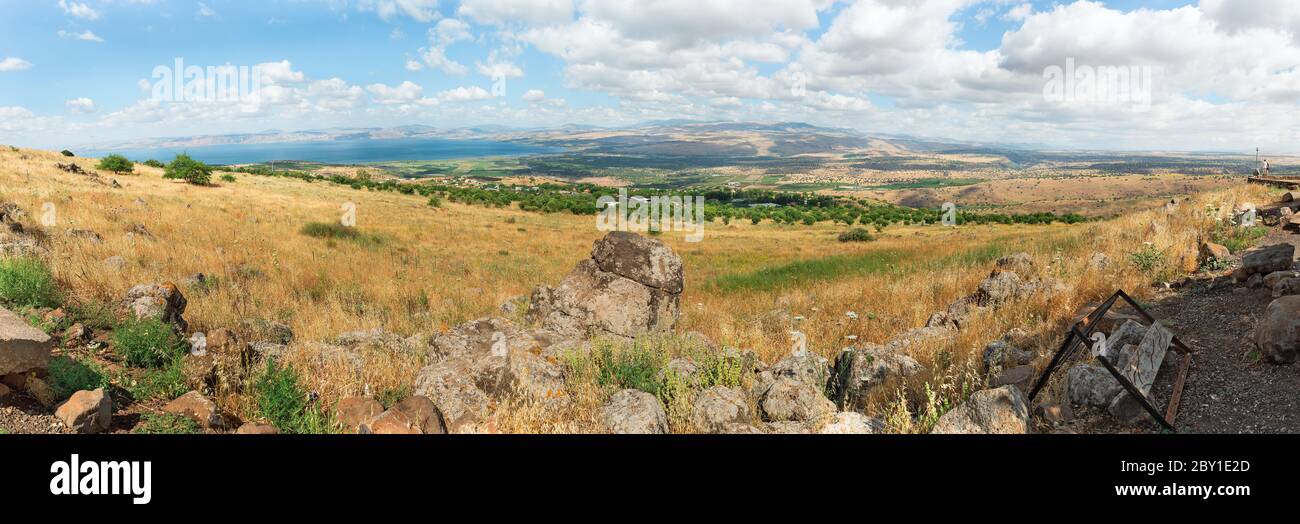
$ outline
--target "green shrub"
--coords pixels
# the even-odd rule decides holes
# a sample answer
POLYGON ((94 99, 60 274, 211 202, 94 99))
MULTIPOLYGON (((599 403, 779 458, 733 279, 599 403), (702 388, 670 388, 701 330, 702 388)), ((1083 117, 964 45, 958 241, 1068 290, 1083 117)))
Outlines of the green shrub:
POLYGON ((197 422, 189 417, 168 413, 155 414, 151 412, 141 415, 140 422, 133 428, 132 433, 141 434, 195 434, 200 433, 200 428, 197 422))
POLYGON ((12 306, 23 307, 56 307, 58 303, 58 296, 54 279, 50 271, 40 260, 32 258, 0 258, 0 301, 12 306))
POLYGON ((1237 253, 1254 245, 1256 241, 1266 235, 1270 229, 1266 226, 1238 227, 1230 225, 1225 225, 1212 233, 1212 238, 1214 242, 1221 244, 1226 247, 1233 253, 1237 253))
POLYGON ((210 185, 212 172, 211 167, 202 162, 195 160, 186 154, 182 153, 177 155, 172 162, 167 165, 163 177, 167 179, 179 179, 195 185, 210 185))
POLYGON ((236 182, 236 177, 228 173, 221 175, 221 180, 228 183, 232 183, 236 182))
POLYGON ((429 198, 428 205, 434 208, 438 208, 442 207, 442 200, 436 195, 429 198))
POLYGON ((183 395, 190 390, 187 383, 182 367, 183 359, 178 356, 165 366, 154 369, 147 369, 136 379, 119 380, 119 383, 127 384, 125 388, 134 400, 151 400, 156 399, 168 401, 183 395))
POLYGON ((66 149, 61 151, 61 154, 66 157, 75 157, 74 153, 66 149))
POLYGON ((655 348, 637 343, 625 347, 608 341, 602 341, 591 351, 583 355, 571 354, 569 365, 579 375, 586 375, 600 385, 622 389, 627 388, 636 389, 657 395, 662 385, 657 376, 665 362, 663 354, 655 348))
POLYGON ((386 389, 380 392, 375 398, 385 409, 388 409, 402 400, 410 396, 410 386, 403 385, 399 387, 386 389))
POLYGON ((72 318, 78 319, 87 328, 100 331, 113 329, 118 323, 112 306, 96 301, 88 301, 68 306, 72 318))
POLYGON ((167 166, 162 162, 155 159, 150 159, 143 162, 144 165, 155 168, 163 169, 167 166))
POLYGON ((699 355, 696 359, 700 369, 698 374, 700 387, 705 389, 715 386, 722 386, 734 388, 740 387, 742 383, 744 364, 741 357, 737 355, 729 355, 721 354, 715 351, 710 351, 699 355))
POLYGON ((108 387, 108 381, 101 367, 92 361, 63 356, 56 356, 49 359, 49 384, 54 393, 57 400, 61 401, 70 397, 73 393, 83 390, 92 390, 108 387))
MULTIPOLYGON (((354 227, 345 226, 336 222, 327 223, 319 222, 310 222, 301 228, 300 233, 315 238, 325 239, 331 241, 338 239, 348 240, 365 247, 376 247, 385 244, 385 237, 375 234, 365 233, 354 227)), ((330 247, 335 246, 331 242, 330 247)))
POLYGON ((867 229, 858 227, 860 228, 854 228, 839 234, 837 239, 841 242, 866 242, 873 241, 874 238, 867 229))
POLYGON ((302 389, 298 374, 291 365, 279 366, 274 359, 268 359, 264 370, 253 386, 260 415, 284 433, 312 434, 327 433, 331 425, 328 414, 322 411, 319 404, 308 398, 308 392, 302 389))
POLYGON ((169 325, 152 318, 142 319, 130 318, 115 329, 112 336, 116 351, 126 362, 129 366, 147 368, 158 368, 171 364, 183 354, 182 343, 169 325))
POLYGON ((98 164, 97 168, 119 174, 134 172, 134 164, 124 156, 117 154, 113 154, 105 157, 98 164))

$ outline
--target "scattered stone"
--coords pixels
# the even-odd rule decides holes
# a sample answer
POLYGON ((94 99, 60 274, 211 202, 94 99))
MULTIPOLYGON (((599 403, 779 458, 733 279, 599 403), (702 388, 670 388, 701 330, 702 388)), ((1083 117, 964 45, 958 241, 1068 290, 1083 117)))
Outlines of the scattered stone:
POLYGON ((668 431, 666 415, 659 401, 652 394, 632 389, 625 389, 613 395, 603 408, 604 421, 608 430, 616 434, 666 434, 668 431))
POLYGON ((768 434, 811 434, 812 432, 808 424, 803 422, 795 421, 777 421, 764 423, 763 426, 768 434))
POLYGON ((3 400, 9 396, 12 392, 10 387, 0 382, 0 400, 3 400))
POLYGON ((826 388, 831 381, 833 372, 829 360, 818 355, 808 354, 800 356, 791 356, 775 363, 764 373, 774 379, 784 377, 793 378, 807 384, 820 391, 826 388))
POLYGON ((4 308, 0 308, 0 376, 48 369, 48 363, 55 341, 41 330, 32 326, 22 317, 4 308))
POLYGON ((386 412, 380 415, 368 425, 370 432, 377 434, 395 433, 402 434, 409 432, 416 434, 447 434, 447 426, 442 414, 432 400, 424 396, 416 395, 407 398, 399 402, 386 412))
POLYGON ((117 255, 106 258, 102 263, 103 267, 111 271, 123 271, 127 266, 127 261, 122 257, 117 255))
POLYGON ((336 419, 346 431, 353 432, 361 425, 373 419, 385 411, 383 406, 372 397, 348 397, 339 401, 335 410, 336 419))
POLYGON ((1008 271, 1020 274, 1029 274, 1034 268, 1034 262, 1032 256, 1027 253, 1022 252, 1011 255, 1005 256, 996 261, 996 268, 1003 271, 1008 271))
POLYGON ((290 327, 282 323, 267 320, 260 318, 248 318, 241 321, 241 325, 245 332, 254 340, 258 341, 284 345, 290 344, 294 339, 294 332, 290 327))
POLYGON ((700 393, 694 403, 692 418, 693 424, 698 431, 709 433, 723 433, 731 424, 748 424, 752 419, 749 406, 744 394, 737 390, 722 386, 714 386, 700 393))
POLYGON ((673 373, 677 378, 693 384, 696 380, 696 375, 699 371, 699 366, 692 359, 684 358, 676 358, 668 362, 664 367, 657 375, 657 379, 662 382, 666 379, 669 372, 673 373))
POLYGON ((1263 286, 1263 282, 1264 276, 1260 273, 1256 273, 1247 278, 1245 283, 1246 287, 1252 289, 1259 288, 1263 286))
POLYGON ((764 431, 751 424, 738 423, 727 424, 720 433, 729 435, 734 434, 765 434, 764 431))
POLYGON ((1255 335, 1255 342, 1264 360, 1276 364, 1288 364, 1296 361, 1300 351, 1300 295, 1291 295, 1279 298, 1270 303, 1259 322, 1255 335))
POLYGON ((976 304, 983 306, 995 306, 1028 296, 1033 293, 1033 286, 1023 280, 1014 271, 999 271, 980 282, 974 297, 976 304))
POLYGON ((762 420, 769 422, 795 421, 802 422, 816 422, 836 412, 835 405, 817 389, 802 381, 789 377, 778 377, 764 394, 759 404, 762 420))
POLYGON ((836 377, 834 390, 840 406, 844 409, 857 411, 865 409, 872 393, 877 387, 888 384, 891 380, 911 377, 922 370, 922 366, 914 359, 902 353, 874 346, 859 348, 848 348, 842 351, 836 361, 836 377))
POLYGON ((1300 278, 1294 277, 1289 277, 1281 280, 1272 287, 1272 294, 1273 298, 1279 298, 1285 296, 1296 295, 1300 295, 1300 278))
POLYGON ((71 229, 67 231, 67 235, 75 239, 86 240, 97 244, 102 243, 103 240, 101 235, 94 231, 85 229, 71 229))
POLYGON ((1035 409, 1035 414, 1038 418, 1051 425, 1059 425, 1073 420, 1073 411, 1069 403, 1062 403, 1060 404, 1039 404, 1035 409))
POLYGON ((1070 400, 1077 405, 1093 407, 1107 407, 1117 393, 1121 391, 1122 387, 1116 379, 1103 367, 1091 364, 1077 364, 1068 370, 1067 386, 1070 400))
POLYGON ((1030 365, 1025 365, 1005 369, 989 381, 989 387, 994 388, 1005 386, 1014 386, 1023 394, 1028 395, 1033 385, 1036 374, 1035 368, 1030 365))
POLYGON ((67 426, 72 432, 87 434, 100 433, 107 430, 111 424, 112 403, 111 397, 101 388, 93 391, 77 391, 65 402, 58 406, 54 415, 67 426))
POLYGON ((272 435, 279 434, 278 429, 269 424, 254 422, 249 422, 242 425, 236 430, 235 434, 252 435, 272 435))
POLYGON ((201 290, 206 286, 207 278, 203 273, 197 273, 181 279, 181 285, 190 290, 201 290))
POLYGON ((133 315, 137 318, 153 318, 172 325, 180 332, 187 331, 188 325, 182 316, 187 306, 187 301, 177 286, 169 281, 165 283, 137 285, 129 290, 122 304, 126 312, 133 315))
POLYGON ((935 434, 1024 434, 1030 431, 1028 410, 1021 392, 1013 387, 1006 386, 995 389, 983 390, 975 393, 963 404, 941 416, 931 432, 935 434))
POLYGON ((1283 243, 1260 248, 1248 252, 1243 256, 1241 270, 1248 274, 1262 273, 1266 274, 1278 271, 1290 270, 1294 259, 1295 245, 1283 243))
POLYGON ((1300 272, 1289 270, 1284 271, 1278 271, 1270 273, 1264 277, 1264 285, 1271 289, 1275 288, 1281 281, 1290 278, 1300 278, 1300 272))
POLYGON ((1198 251, 1198 263, 1203 264, 1210 260, 1226 261, 1230 258, 1231 254, 1230 250, 1225 246, 1211 242, 1202 242, 1198 251))
POLYGON ((998 340, 988 344, 985 348, 983 354, 983 361, 986 373, 997 373, 1004 369, 1026 365, 1032 362, 1034 356, 1031 352, 1017 348, 1005 340, 998 340))
POLYGON ((187 386, 194 390, 212 392, 217 382, 217 366, 212 356, 206 354, 200 355, 190 354, 182 357, 181 368, 182 374, 185 378, 187 386))
POLYGON ((1087 264, 1087 269, 1094 271, 1103 271, 1109 268, 1111 264, 1111 260, 1109 256, 1104 253, 1096 252, 1090 258, 1087 264))
POLYGON ((44 407, 51 408, 55 406, 57 401, 54 391, 45 380, 34 376, 28 376, 25 381, 25 387, 28 394, 44 407))
MULTIPOLYGON (((1154 421, 1149 412, 1142 406, 1140 402, 1126 391, 1122 391, 1112 400, 1107 409, 1109 414, 1119 423, 1133 425, 1154 421)), ((1158 406, 1148 393, 1145 399, 1154 406, 1158 406)))
POLYGON ((225 423, 214 402, 205 397, 197 391, 190 391, 161 407, 164 412, 192 419, 203 429, 217 429, 225 427, 225 423))
POLYGON ((818 433, 823 434, 882 434, 885 430, 885 423, 878 418, 869 417, 857 412, 840 412, 835 415, 830 422, 823 426, 818 433))

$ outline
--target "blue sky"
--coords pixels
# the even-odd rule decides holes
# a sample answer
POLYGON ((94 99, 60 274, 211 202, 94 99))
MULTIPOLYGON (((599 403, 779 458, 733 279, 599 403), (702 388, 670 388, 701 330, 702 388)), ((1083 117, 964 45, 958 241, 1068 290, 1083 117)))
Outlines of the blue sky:
MULTIPOLYGON (((775 121, 798 120, 885 133, 1086 147, 1216 149, 1234 144, 1204 138, 1206 122, 1248 122, 1294 107, 1300 9, 1282 0, 1131 1, 875 0, 575 0, 0 0, 0 143, 40 146, 117 141, 137 138, 349 126, 429 125, 447 127, 493 124, 536 127, 575 123, 619 125, 660 118, 775 121), (170 66, 177 57, 198 66, 275 64, 280 75, 260 97, 256 112, 209 104, 198 108, 158 102, 147 87, 156 66, 170 66), (1043 100, 1043 70, 1070 57, 1084 63, 1157 68, 1160 74, 1151 107, 1054 105, 1043 100), (1216 49, 1223 49, 1228 65, 1205 68, 1216 49)), ((1265 142, 1270 136, 1243 123, 1242 141, 1265 142)), ((1288 118, 1274 142, 1290 142, 1297 132, 1288 118)))

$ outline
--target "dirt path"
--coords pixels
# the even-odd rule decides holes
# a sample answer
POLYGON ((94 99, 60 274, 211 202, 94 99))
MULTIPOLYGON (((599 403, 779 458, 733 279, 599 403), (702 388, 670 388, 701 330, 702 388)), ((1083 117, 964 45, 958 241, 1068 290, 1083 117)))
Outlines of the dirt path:
MULTIPOLYGON (((1253 341, 1256 326, 1272 298, 1271 291, 1264 287, 1251 289, 1235 284, 1226 276, 1213 281, 1194 284, 1178 291, 1165 293, 1150 304, 1149 313, 1163 321, 1182 340, 1195 350, 1174 426, 1181 432, 1202 433, 1300 433, 1300 364, 1280 366, 1261 361, 1253 341)), ((1119 426, 1105 412, 1083 412, 1069 430, 1088 433, 1150 431, 1157 427, 1141 428, 1119 426)), ((1175 372, 1163 369, 1154 387, 1162 412, 1171 396, 1175 372)), ((1300 247, 1300 236, 1276 228, 1259 245, 1290 243, 1300 247)))

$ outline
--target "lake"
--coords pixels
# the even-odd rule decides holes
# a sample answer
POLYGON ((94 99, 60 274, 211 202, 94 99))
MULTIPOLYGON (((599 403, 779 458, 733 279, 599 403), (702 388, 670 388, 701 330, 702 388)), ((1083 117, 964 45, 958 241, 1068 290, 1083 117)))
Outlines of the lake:
POLYGON ((265 144, 227 144, 196 147, 83 151, 83 156, 100 157, 116 152, 136 161, 153 159, 168 162, 178 153, 185 153, 202 162, 219 165, 242 164, 292 160, 338 164, 353 164, 408 160, 439 160, 482 157, 513 156, 563 152, 563 149, 512 142, 481 140, 465 140, 430 138, 398 138, 394 139, 354 139, 335 141, 273 143, 265 144))

